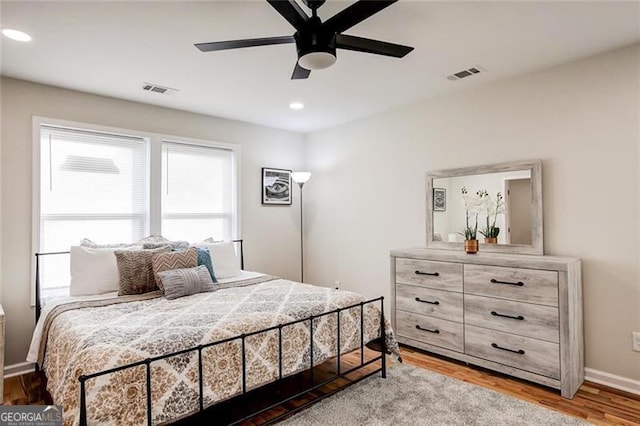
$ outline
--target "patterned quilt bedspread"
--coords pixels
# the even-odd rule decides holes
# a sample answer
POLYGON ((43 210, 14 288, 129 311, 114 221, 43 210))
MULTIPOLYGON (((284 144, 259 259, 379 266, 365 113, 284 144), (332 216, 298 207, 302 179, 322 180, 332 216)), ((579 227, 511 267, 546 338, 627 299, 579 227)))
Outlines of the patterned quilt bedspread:
MULTIPOLYGON (((115 299, 75 303, 57 306, 46 318, 40 352, 40 363, 48 378, 47 387, 55 403, 63 406, 65 426, 79 423, 79 375, 97 372, 156 356, 217 341, 330 311, 362 302, 365 298, 358 294, 264 276, 258 279, 236 283, 211 293, 203 293, 168 301, 157 293, 115 299)), ((146 366, 139 366, 86 381, 88 424, 129 425, 146 423, 146 366)), ((197 411, 199 405, 197 352, 190 353, 153 362, 151 366, 153 424, 164 423, 197 411)), ((203 379, 205 407, 242 393, 242 356, 240 339, 203 349, 203 379)), ((278 379, 278 330, 246 337, 246 379, 248 390, 278 379)), ((283 327, 283 374, 288 375, 310 368, 309 321, 283 327)), ((315 319, 313 326, 313 360, 316 365, 337 354, 336 329, 336 313, 315 319)), ((341 352, 346 353, 360 346, 360 307, 341 312, 341 352)), ((379 303, 370 303, 364 307, 364 331, 365 343, 380 336, 379 303)), ((385 327, 387 348, 398 355, 397 343, 387 322, 385 327)))

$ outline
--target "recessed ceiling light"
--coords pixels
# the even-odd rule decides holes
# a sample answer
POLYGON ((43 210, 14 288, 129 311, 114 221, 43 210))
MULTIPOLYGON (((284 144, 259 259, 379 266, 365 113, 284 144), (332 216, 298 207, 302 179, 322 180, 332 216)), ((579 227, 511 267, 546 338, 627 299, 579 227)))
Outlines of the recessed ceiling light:
POLYGON ((300 110, 304 108, 304 104, 300 102, 293 102, 289 104, 289 107, 294 110, 300 110))
POLYGON ((12 29, 2 29, 2 34, 6 37, 16 41, 25 42, 31 41, 31 39, 32 39, 30 35, 24 32, 18 30, 12 29))

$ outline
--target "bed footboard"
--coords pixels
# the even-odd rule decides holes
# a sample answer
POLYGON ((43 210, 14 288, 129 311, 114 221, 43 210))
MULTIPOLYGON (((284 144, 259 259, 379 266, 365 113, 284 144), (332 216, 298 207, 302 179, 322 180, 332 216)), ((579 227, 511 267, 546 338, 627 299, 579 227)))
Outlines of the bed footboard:
POLYGON ((385 337, 384 297, 379 297, 320 314, 266 328, 252 332, 162 355, 98 372, 82 375, 78 378, 80 387, 80 425, 87 425, 87 394, 86 381, 128 369, 145 366, 146 370, 146 417, 148 426, 153 424, 152 407, 152 390, 151 369, 152 363, 169 358, 186 354, 197 353, 198 365, 198 388, 199 406, 198 411, 190 414, 188 420, 205 420, 218 402, 205 407, 205 401, 203 375, 203 350, 227 343, 239 341, 242 361, 241 393, 235 396, 243 396, 252 391, 247 389, 247 372, 246 339, 257 334, 278 331, 278 378, 273 383, 283 382, 283 328, 302 323, 309 323, 310 358, 309 367, 310 383, 302 390, 294 395, 288 396, 268 406, 249 413, 243 413, 242 418, 235 420, 230 424, 237 424, 264 413, 282 404, 322 387, 372 364, 380 362, 377 368, 339 388, 325 394, 269 420, 271 423, 300 410, 352 384, 378 373, 384 378, 386 377, 386 354, 387 350, 385 337), (314 349, 313 330, 314 320, 329 315, 336 315, 337 366, 335 375, 317 383, 314 377, 314 349), (360 308, 360 364, 343 371, 341 363, 341 335, 340 312, 360 308), (380 337, 381 355, 365 361, 364 348, 366 344, 364 334, 364 310, 366 305, 379 303, 380 317, 380 337))

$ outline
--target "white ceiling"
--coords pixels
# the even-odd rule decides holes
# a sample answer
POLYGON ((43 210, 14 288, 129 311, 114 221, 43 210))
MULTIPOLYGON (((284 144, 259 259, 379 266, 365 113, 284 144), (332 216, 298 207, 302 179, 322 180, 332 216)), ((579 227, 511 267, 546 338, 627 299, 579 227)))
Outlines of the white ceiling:
MULTIPOLYGON (((34 39, 28 44, 1 38, 2 75, 104 95, 304 132, 314 131, 443 93, 479 85, 570 61, 640 41, 638 2, 437 2, 401 0, 345 33, 414 46, 415 50, 402 59, 338 50, 338 63, 329 69, 313 72, 308 80, 289 80, 297 57, 294 44, 240 49, 232 51, 201 53, 192 43, 294 34, 293 28, 264 1, 235 1, 199 2, 30 2, 2 2, 0 26, 28 32, 34 39), (447 80, 444 76, 476 65, 486 68, 486 73, 455 82, 447 80), (141 91, 143 81, 181 89, 178 94, 167 96, 141 91), (301 101, 307 106, 301 112, 288 109, 291 101, 301 101)), ((323 21, 353 2, 330 0, 318 11, 323 21)))

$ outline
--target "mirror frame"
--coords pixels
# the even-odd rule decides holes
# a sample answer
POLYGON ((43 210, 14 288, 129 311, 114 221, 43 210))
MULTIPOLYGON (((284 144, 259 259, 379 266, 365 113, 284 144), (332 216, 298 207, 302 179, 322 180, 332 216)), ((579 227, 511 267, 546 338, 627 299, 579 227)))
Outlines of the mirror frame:
POLYGON ((518 161, 471 167, 438 170, 426 172, 426 196, 427 212, 426 216, 427 248, 464 251, 464 243, 460 242, 434 241, 433 236, 433 179, 452 177, 527 170, 531 170, 532 196, 532 212, 531 229, 532 245, 516 244, 487 244, 480 242, 479 252, 487 252, 510 253, 543 255, 543 216, 542 193, 542 160, 532 160, 530 161, 518 161))

